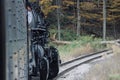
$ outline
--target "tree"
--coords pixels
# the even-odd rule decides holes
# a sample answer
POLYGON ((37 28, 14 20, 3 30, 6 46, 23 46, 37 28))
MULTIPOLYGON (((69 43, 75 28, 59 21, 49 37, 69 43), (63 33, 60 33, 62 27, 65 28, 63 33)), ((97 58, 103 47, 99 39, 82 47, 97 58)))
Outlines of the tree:
POLYGON ((77 0, 77 18, 78 16, 77 21, 77 36, 81 35, 80 34, 80 2, 81 1, 77 0))
POLYGON ((42 8, 43 13, 44 11, 45 16, 46 16, 51 12, 57 8, 59 7, 57 6, 52 4, 53 2, 53 0, 41 0, 40 3, 40 4, 42 8))
POLYGON ((103 39, 105 42, 106 38, 106 0, 103 0, 103 39))
POLYGON ((58 32, 58 39, 60 42, 61 38, 60 27, 60 0, 56 0, 56 4, 59 8, 57 8, 57 20, 58 32))
MULTIPOLYGON (((103 26, 105 25, 102 25, 104 20, 105 20, 105 18, 103 16, 103 0, 80 0, 80 5, 78 7, 80 7, 80 9, 77 9, 77 4, 77 0, 61 0, 62 2, 60 9, 61 10, 59 14, 60 14, 60 24, 62 25, 60 29, 62 30, 65 29, 69 29, 74 31, 75 33, 76 31, 76 24, 75 26, 73 25, 77 23, 77 20, 79 23, 79 20, 80 20, 80 24, 81 28, 79 28, 81 32, 79 33, 84 33, 91 34, 91 33, 95 35, 99 35, 99 37, 102 37, 103 31, 103 26), (80 15, 80 19, 77 18, 79 18, 79 17, 77 14, 77 10, 80 10, 80 14, 79 15, 80 15)), ((106 16, 106 21, 105 23, 107 27, 106 28, 107 32, 103 34, 107 36, 110 35, 108 36, 114 35, 113 32, 114 32, 117 36, 119 32, 120 34, 120 27, 119 29, 120 22, 119 24, 120 20, 120 0, 106 0, 106 12, 107 10, 106 16)), ((60 8, 54 4, 56 4, 55 2, 56 0, 41 0, 45 2, 44 3, 44 5, 42 2, 42 9, 44 9, 47 11, 44 11, 48 17, 50 22, 52 26, 57 26, 58 24, 53 23, 56 21, 57 21, 55 9, 60 8), (48 10, 43 7, 47 5, 50 5, 45 8, 55 6, 54 8, 48 10), (46 3, 45 3, 46 1, 48 2, 46 3)), ((61 34, 62 36, 62 32, 61 30, 61 34)))

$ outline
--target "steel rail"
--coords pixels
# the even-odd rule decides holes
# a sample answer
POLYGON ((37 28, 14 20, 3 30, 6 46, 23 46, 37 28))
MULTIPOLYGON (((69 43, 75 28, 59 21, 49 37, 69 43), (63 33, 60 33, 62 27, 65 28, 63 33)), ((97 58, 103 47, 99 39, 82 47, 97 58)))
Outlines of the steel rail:
POLYGON ((93 60, 101 58, 102 56, 108 54, 106 55, 113 53, 112 49, 107 49, 105 50, 104 50, 97 52, 86 55, 78 57, 78 58, 71 60, 61 64, 60 66, 60 70, 58 76, 53 79, 54 80, 58 79, 59 78, 63 75, 76 67, 77 67, 83 64, 88 63, 91 61, 93 61, 93 60))
POLYGON ((91 56, 97 54, 111 50, 112 49, 104 49, 106 50, 102 50, 97 52, 91 53, 87 55, 83 55, 76 58, 72 60, 62 63, 60 66, 63 66, 75 61, 78 60, 91 56))

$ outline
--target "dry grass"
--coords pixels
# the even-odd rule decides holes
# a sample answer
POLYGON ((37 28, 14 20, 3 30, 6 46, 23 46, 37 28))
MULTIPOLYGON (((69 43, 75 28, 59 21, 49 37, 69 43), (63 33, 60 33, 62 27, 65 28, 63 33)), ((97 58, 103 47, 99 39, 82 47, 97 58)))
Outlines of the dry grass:
POLYGON ((120 52, 120 47, 114 44, 114 45, 111 46, 111 48, 112 48, 114 53, 117 54, 119 54, 120 52))
POLYGON ((100 62, 99 64, 95 64, 92 68, 88 73, 88 74, 85 75, 85 80, 120 80, 120 47, 116 46, 117 45, 112 45, 113 50, 115 54, 113 57, 104 62, 100 62))
POLYGON ((60 57, 62 61, 62 63, 68 61, 72 59, 74 59, 74 57, 70 55, 65 55, 67 54, 63 55, 60 55, 60 57))
POLYGON ((89 44, 87 44, 84 46, 83 47, 74 49, 71 53, 75 53, 71 55, 74 57, 76 57, 90 53, 94 51, 93 47, 88 43, 89 44))
POLYGON ((72 49, 72 48, 69 50, 65 49, 64 51, 63 49, 61 53, 64 53, 60 55, 60 56, 62 60, 62 62, 64 62, 75 58, 79 56, 83 55, 94 52, 94 50, 92 46, 88 43, 88 44, 85 45, 81 47, 77 47, 72 49), (68 52, 69 52, 69 53, 68 54, 68 52))

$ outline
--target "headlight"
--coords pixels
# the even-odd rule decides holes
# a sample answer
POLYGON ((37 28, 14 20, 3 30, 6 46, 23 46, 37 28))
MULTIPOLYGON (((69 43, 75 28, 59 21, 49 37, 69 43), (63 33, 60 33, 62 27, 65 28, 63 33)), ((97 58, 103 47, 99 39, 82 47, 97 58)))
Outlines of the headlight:
POLYGON ((28 24, 30 24, 32 22, 33 18, 33 16, 32 11, 28 11, 28 24))

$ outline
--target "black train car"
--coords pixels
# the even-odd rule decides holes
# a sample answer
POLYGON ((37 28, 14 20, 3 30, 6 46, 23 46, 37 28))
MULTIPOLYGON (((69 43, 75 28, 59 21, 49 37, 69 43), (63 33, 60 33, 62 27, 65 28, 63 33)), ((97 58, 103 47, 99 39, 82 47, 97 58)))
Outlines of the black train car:
POLYGON ((0 68, 1 66, 0 72, 2 79, 3 80, 32 80, 33 77, 39 77, 39 80, 46 80, 54 78, 56 76, 57 76, 59 69, 59 55, 57 49, 52 46, 48 46, 49 31, 48 31, 46 23, 44 19, 44 15, 40 9, 40 7, 37 2, 33 3, 28 3, 28 1, 22 0, 0 0, 0 9, 1 7, 0 19, 1 26, 0 33, 0 49, 1 47, 0 53, 1 51, 0 58, 0 68), (32 17, 32 18, 30 17, 31 15, 32 17), (27 14, 28 12, 28 16, 27 14))
POLYGON ((59 57, 58 50, 52 46, 48 46, 49 38, 48 23, 45 22, 47 21, 45 21, 43 12, 41 11, 41 7, 39 5, 37 1, 40 1, 38 0, 34 1, 36 2, 28 2, 26 6, 28 13, 28 26, 29 44, 30 50, 29 54, 30 52, 29 60, 30 58, 29 69, 29 75, 30 79, 34 76, 39 76, 40 78, 40 80, 45 80, 54 78, 58 74, 59 70, 59 64, 60 60, 59 57))

